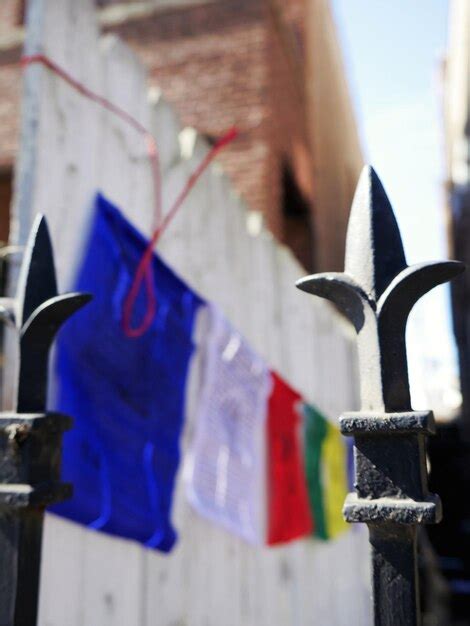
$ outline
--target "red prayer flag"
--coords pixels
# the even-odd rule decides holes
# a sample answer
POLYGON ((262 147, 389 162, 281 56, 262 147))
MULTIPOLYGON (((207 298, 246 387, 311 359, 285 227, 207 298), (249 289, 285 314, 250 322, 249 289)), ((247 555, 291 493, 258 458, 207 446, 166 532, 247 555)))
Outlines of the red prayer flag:
POLYGON ((272 391, 269 399, 267 425, 268 463, 268 532, 267 543, 271 545, 299 538, 310 534, 313 529, 313 522, 310 510, 301 444, 301 396, 290 387, 276 373, 272 372, 272 391))

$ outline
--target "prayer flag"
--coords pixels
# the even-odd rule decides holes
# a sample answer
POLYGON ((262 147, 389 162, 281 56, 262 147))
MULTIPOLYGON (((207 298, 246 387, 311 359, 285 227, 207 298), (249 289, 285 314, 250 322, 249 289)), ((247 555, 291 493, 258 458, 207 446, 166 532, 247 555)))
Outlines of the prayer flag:
MULTIPOLYGON (((175 477, 180 458, 180 436, 183 425, 186 381, 193 347, 192 334, 196 312, 204 302, 180 280, 157 255, 153 255, 151 267, 157 310, 150 328, 143 336, 133 339, 126 337, 122 329, 122 308, 136 268, 149 242, 114 207, 99 194, 96 199, 94 219, 76 284, 77 291, 93 293, 93 302, 70 320, 60 335, 57 348, 57 372, 58 386, 55 408, 74 417, 74 427, 64 437, 63 478, 75 486, 72 499, 51 508, 58 514, 95 529, 135 540, 163 551, 169 551, 177 539, 170 518, 175 477)), ((135 320, 141 320, 147 307, 145 289, 141 289, 134 308, 135 320)))
POLYGON ((302 441, 301 396, 276 374, 272 372, 272 391, 269 399, 267 429, 268 451, 268 496, 269 500, 268 511, 268 534, 267 541, 270 545, 287 541, 307 535, 312 531, 313 525, 309 504, 303 456, 302 441))
POLYGON ((252 543, 264 543, 265 529, 265 444, 266 408, 270 385, 270 375, 265 363, 223 316, 216 306, 210 305, 208 328, 200 347, 201 385, 199 400, 195 413, 195 432, 190 452, 187 491, 189 501, 201 515, 221 525, 252 543))
POLYGON ((348 524, 343 520, 342 509, 348 489, 347 464, 347 450, 339 430, 330 423, 311 405, 303 404, 303 411, 305 419, 304 426, 304 441, 306 473, 310 504, 314 519, 315 529, 314 536, 321 539, 332 539, 348 528, 348 524))
POLYGON ((326 520, 324 506, 324 500, 322 482, 322 470, 321 468, 323 443, 327 433, 328 427, 326 420, 313 407, 304 403, 303 408, 304 418, 305 466, 310 504, 315 523, 314 536, 318 538, 326 540, 328 537, 326 520))

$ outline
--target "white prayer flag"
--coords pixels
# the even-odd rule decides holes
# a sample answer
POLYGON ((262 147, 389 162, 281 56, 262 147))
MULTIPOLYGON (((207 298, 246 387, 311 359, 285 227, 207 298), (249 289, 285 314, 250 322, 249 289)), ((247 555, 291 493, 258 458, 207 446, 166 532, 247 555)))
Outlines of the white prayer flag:
POLYGON ((208 337, 201 343, 201 390, 195 410, 195 432, 189 453, 187 477, 187 493, 190 502, 200 514, 253 543, 265 543, 266 479, 266 427, 267 405, 271 382, 269 370, 263 359, 253 351, 241 335, 231 325, 214 305, 209 305, 208 337))

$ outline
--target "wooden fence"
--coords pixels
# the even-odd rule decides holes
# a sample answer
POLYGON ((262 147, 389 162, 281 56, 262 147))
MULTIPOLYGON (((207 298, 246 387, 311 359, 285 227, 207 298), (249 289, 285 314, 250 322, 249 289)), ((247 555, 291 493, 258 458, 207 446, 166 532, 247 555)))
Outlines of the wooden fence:
MULTIPOLYGON (((330 542, 307 540, 276 548, 254 548, 196 515, 187 504, 179 475, 173 518, 181 537, 174 552, 166 556, 142 548, 132 542, 111 538, 48 515, 46 523, 40 606, 40 626, 288 626, 366 626, 371 623, 367 539, 359 527, 330 542)), ((276 243, 260 223, 259 215, 248 209, 215 165, 204 174, 160 243, 159 253, 202 296, 217 303, 275 370, 334 421, 342 410, 357 408, 354 342, 348 328, 328 304, 309 298, 295 289, 294 281, 305 274, 288 249, 276 243)), ((100 189, 143 233, 150 234, 154 205, 152 180, 144 141, 133 129, 81 96, 45 68, 34 64, 25 70, 22 109, 21 143, 16 172, 16 186, 12 214, 12 243, 24 243, 35 213, 44 212, 48 217, 55 249, 60 289, 70 288, 89 222, 94 194, 100 189)), ((162 161, 164 207, 168 207, 208 148, 198 137, 190 157, 181 155, 181 129, 171 107, 147 88, 145 71, 133 53, 114 36, 100 37, 92 0, 30 0, 25 54, 46 54, 82 82, 132 114, 156 136, 162 161)))

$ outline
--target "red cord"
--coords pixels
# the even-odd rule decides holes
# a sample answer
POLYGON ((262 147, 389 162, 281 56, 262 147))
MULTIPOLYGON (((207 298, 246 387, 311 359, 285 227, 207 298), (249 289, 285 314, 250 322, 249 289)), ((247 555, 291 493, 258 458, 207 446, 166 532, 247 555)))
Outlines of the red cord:
POLYGON ((124 302, 123 309, 122 324, 124 333, 131 338, 141 337, 148 329, 152 323, 156 312, 156 299, 151 262, 153 250, 160 237, 173 219, 196 182, 220 150, 236 138, 238 133, 235 128, 230 129, 213 147, 207 154, 189 178, 183 189, 164 218, 162 212, 160 163, 157 144, 152 134, 135 118, 115 104, 91 90, 75 79, 62 68, 45 55, 39 54, 21 57, 21 67, 26 67, 34 63, 41 63, 66 82, 78 92, 88 99, 92 100, 124 121, 142 135, 146 141, 148 157, 152 170, 155 201, 155 214, 154 231, 149 243, 139 262, 130 288, 124 302), (147 298, 147 309, 141 323, 136 327, 132 327, 131 320, 134 306, 144 279, 147 298))
POLYGON ((145 138, 147 149, 148 158, 152 169, 155 193, 155 228, 161 222, 162 216, 161 188, 160 167, 158 151, 157 145, 154 137, 141 123, 127 112, 107 99, 91 90, 75 79, 62 68, 54 62, 48 57, 42 54, 37 54, 22 57, 20 62, 22 67, 26 67, 34 63, 39 63, 45 66, 55 74, 61 78, 74 89, 86 98, 98 104, 124 121, 145 138))
MULTIPOLYGON (((205 170, 220 150, 221 150, 237 136, 236 128, 232 128, 224 135, 220 139, 207 154, 191 175, 166 216, 164 218, 160 227, 155 230, 143 255, 139 263, 130 289, 126 297, 123 308, 123 328, 127 336, 134 337, 141 337, 151 325, 155 312, 154 310, 152 315, 148 315, 148 310, 139 326, 135 328, 131 328, 131 320, 132 312, 144 278, 148 280, 149 273, 151 276, 151 266, 153 249, 163 233, 173 219, 189 193, 205 170)), ((149 290, 146 283, 147 298, 149 298, 149 290)), ((156 309, 156 303, 154 299, 153 305, 156 309)))

